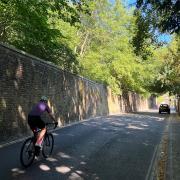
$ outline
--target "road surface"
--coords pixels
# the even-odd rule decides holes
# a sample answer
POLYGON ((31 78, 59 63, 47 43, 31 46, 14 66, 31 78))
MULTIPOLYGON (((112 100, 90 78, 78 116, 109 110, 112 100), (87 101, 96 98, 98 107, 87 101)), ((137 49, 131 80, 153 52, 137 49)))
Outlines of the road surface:
POLYGON ((147 180, 150 176, 157 147, 160 142, 166 123, 166 118, 170 115, 163 114, 159 115, 158 112, 146 112, 148 113, 125 114, 102 117, 93 118, 87 121, 63 128, 54 131, 55 144, 52 157, 45 159, 41 156, 27 169, 21 167, 19 159, 19 155, 22 144, 21 142, 0 148, 0 155, 1 159, 0 168, 0 179, 3 180, 13 179, 24 180, 39 180, 43 179, 50 180, 60 180, 105 180, 147 180))

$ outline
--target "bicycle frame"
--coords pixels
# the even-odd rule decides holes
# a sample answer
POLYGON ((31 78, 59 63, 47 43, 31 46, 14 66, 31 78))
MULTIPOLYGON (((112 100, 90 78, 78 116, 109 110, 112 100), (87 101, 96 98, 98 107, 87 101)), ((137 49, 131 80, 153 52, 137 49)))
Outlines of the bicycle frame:
MULTIPOLYGON (((35 128, 33 131, 33 136, 26 139, 23 144, 21 148, 20 159, 21 163, 24 167, 28 167, 33 163, 35 155, 35 145, 37 138, 38 133, 42 130, 40 129, 35 128), (30 146, 33 145, 33 147, 30 146)), ((44 138, 42 142, 42 155, 46 158, 50 156, 52 152, 54 144, 54 139, 52 133, 49 133, 47 128, 44 138), (47 144, 43 144, 44 142, 47 144)), ((50 124, 54 124, 55 126, 55 123, 46 123, 46 127, 47 126, 50 124)))

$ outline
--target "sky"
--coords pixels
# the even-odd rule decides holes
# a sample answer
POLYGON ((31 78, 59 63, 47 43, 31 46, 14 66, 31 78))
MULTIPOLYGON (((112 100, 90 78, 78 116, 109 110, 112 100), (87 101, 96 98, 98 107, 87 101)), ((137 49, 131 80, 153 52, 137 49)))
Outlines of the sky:
POLYGON ((165 34, 162 34, 158 36, 158 40, 161 42, 169 43, 170 42, 172 38, 171 35, 167 34, 163 33, 165 34))
MULTIPOLYGON (((122 0, 123 3, 125 3, 125 5, 132 5, 136 3, 136 0, 122 0)), ((113 3, 116 1, 114 0, 108 0, 113 3)))
POLYGON ((124 0, 127 1, 127 4, 132 5, 132 4, 136 4, 136 0, 124 0))
MULTIPOLYGON (((158 39, 160 42, 164 42, 167 43, 171 41, 171 35, 167 34, 163 33, 165 34, 159 34, 158 39)), ((136 1, 138 0, 122 0, 123 4, 124 2, 126 7, 131 6, 135 6, 136 5, 136 1)), ((114 0, 110 0, 111 3, 114 3, 116 1, 114 0)))

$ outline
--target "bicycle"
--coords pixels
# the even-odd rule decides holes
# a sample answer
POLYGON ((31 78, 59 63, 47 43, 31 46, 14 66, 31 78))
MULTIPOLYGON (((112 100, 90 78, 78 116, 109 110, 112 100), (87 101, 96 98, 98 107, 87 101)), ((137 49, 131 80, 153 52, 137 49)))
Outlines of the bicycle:
MULTIPOLYGON (((35 129, 33 129, 33 136, 26 139, 23 144, 21 148, 20 155, 20 161, 23 167, 27 168, 28 167, 32 164, 35 158, 35 144, 37 139, 38 133, 42 130, 37 128, 35 129)), ((42 142, 42 154, 44 158, 48 158, 52 153, 54 145, 54 138, 52 133, 48 132, 48 127, 47 129, 44 138, 42 142)), ((54 124, 54 129, 56 128, 56 124, 54 123, 46 123, 46 127, 50 125, 54 124)))

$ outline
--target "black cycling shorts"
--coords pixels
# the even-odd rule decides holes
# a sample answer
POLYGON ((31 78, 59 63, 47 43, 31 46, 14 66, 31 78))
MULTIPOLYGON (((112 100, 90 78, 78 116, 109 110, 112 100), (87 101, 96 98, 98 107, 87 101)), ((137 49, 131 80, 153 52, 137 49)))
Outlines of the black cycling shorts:
POLYGON ((31 129, 34 130, 32 129, 37 128, 41 129, 45 128, 45 124, 42 120, 40 116, 30 116, 29 114, 28 119, 28 123, 31 129))

